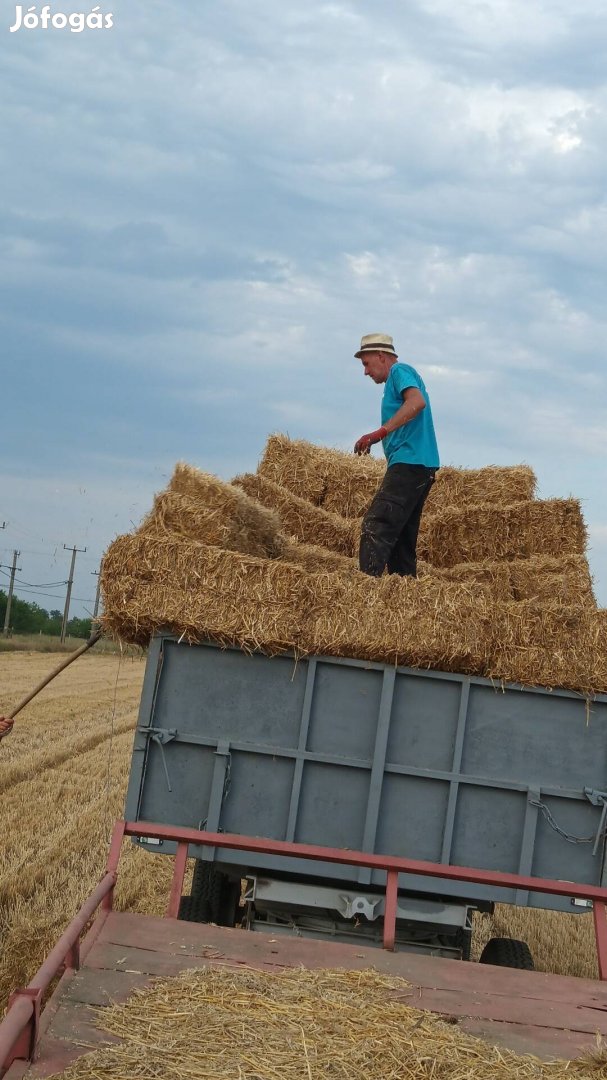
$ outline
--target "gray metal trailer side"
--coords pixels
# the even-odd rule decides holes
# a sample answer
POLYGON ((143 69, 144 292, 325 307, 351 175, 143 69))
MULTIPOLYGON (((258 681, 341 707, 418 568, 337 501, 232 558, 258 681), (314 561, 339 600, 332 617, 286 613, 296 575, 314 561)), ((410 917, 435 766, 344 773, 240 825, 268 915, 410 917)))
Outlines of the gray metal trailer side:
MULTIPOLYGON (((495 684, 481 678, 325 657, 266 656, 208 644, 190 646, 162 633, 150 644, 125 812, 127 819, 221 831, 571 881, 569 898, 404 874, 399 879, 398 939, 402 946, 450 955, 466 955, 471 911, 497 901, 572 911, 581 911, 573 883, 605 885, 605 821, 607 813, 607 696, 588 701, 573 693, 495 684)), ((381 938, 383 875, 374 871, 253 854, 237 865, 232 852, 202 848, 190 850, 198 859, 191 905, 201 898, 220 922, 223 908, 233 906, 239 877, 248 877, 247 924, 303 934, 330 934, 353 940, 381 938)), ((143 847, 173 854, 175 844, 143 841, 143 847)))

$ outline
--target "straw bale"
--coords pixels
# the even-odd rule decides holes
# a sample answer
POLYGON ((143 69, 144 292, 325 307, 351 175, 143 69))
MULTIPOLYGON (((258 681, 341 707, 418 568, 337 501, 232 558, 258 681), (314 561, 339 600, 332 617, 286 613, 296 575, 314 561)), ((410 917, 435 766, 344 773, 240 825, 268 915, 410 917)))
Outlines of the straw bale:
POLYGON ((224 482, 218 478, 184 463, 178 463, 167 490, 156 495, 153 508, 140 527, 152 535, 163 535, 173 533, 208 544, 252 555, 274 557, 280 555, 284 543, 278 514, 250 498, 239 488, 224 482))
POLYGON ((477 582, 462 584, 427 575, 419 580, 390 575, 375 579, 359 573, 313 572, 280 560, 265 560, 225 551, 179 537, 156 538, 140 533, 116 539, 107 553, 103 566, 104 629, 125 641, 143 645, 162 627, 192 642, 207 639, 269 653, 325 654, 471 674, 526 684, 568 688, 584 693, 607 692, 607 623, 604 612, 530 602, 496 603, 487 587, 477 582))
POLYGON ((359 573, 358 560, 333 552, 326 548, 315 544, 303 544, 293 539, 287 539, 281 557, 282 561, 298 565, 313 573, 324 570, 330 572, 334 571, 346 574, 359 573))
POLYGON ((145 644, 156 631, 165 627, 193 642, 208 637, 222 644, 235 644, 250 650, 261 648, 269 652, 297 649, 301 633, 301 612, 310 589, 310 576, 304 569, 276 560, 262 560, 198 543, 181 536, 153 537, 141 532, 116 538, 104 558, 101 585, 104 601, 103 627, 111 634, 131 643, 145 644))
POLYGON ((561 557, 539 556, 511 560, 462 563, 450 568, 434 568, 426 564, 418 570, 419 577, 429 573, 444 580, 472 584, 476 582, 487 587, 495 600, 507 601, 520 600, 551 601, 572 606, 579 604, 586 607, 596 607, 588 561, 584 555, 566 555, 561 557))
POLYGON ((491 609, 480 601, 480 588, 427 579, 418 580, 387 577, 377 580, 354 570, 349 574, 324 572, 312 573, 283 561, 260 560, 174 537, 158 538, 141 533, 117 538, 107 552, 103 565, 104 629, 125 641, 142 645, 161 627, 193 641, 208 639, 272 653, 291 649, 299 653, 321 653, 474 673, 483 670, 492 632, 491 609))
POLYGON ((184 972, 172 978, 157 979, 151 986, 134 991, 125 1002, 111 1004, 97 1012, 97 1026, 115 1039, 76 1060, 62 1075, 62 1080, 123 1080, 149 1080, 152 1076, 170 1080, 197 1080, 201 1078, 256 1080, 330 1080, 337 1077, 358 1080, 537 1080, 572 1080, 604 1076, 605 1055, 601 1052, 574 1062, 545 1061, 492 1045, 461 1030, 458 1025, 413 1007, 411 989, 405 980, 370 971, 288 969, 278 972, 210 966, 184 972))
POLYGON ((442 466, 438 472, 426 504, 426 512, 439 512, 444 509, 470 506, 481 503, 493 503, 497 505, 507 505, 533 499, 537 483, 535 475, 531 467, 522 464, 513 466, 486 466, 478 469, 458 468, 451 466, 442 466))
MULTIPOLYGON (((386 463, 384 458, 358 457, 350 453, 315 445, 304 440, 291 440, 286 436, 277 434, 269 437, 258 470, 259 474, 315 505, 349 518, 363 516, 385 475, 386 463)), ((431 512, 483 502, 507 505, 534 498, 536 479, 532 469, 527 465, 504 466, 490 466, 479 469, 467 469, 444 466, 440 469, 428 500, 427 510, 431 512)))
POLYGON ((435 579, 429 576, 419 579, 389 575, 376 579, 360 573, 350 580, 340 574, 315 575, 314 591, 315 603, 303 628, 306 650, 323 654, 358 658, 400 665, 482 675, 491 648, 493 633, 493 608, 480 584, 464 585, 435 579))
POLYGON ((302 543, 321 545, 337 553, 352 557, 357 549, 359 529, 358 521, 352 521, 313 505, 305 499, 299 497, 273 481, 257 474, 244 474, 233 479, 232 483, 241 488, 253 499, 257 499, 265 507, 276 510, 280 516, 285 531, 302 543))
POLYGON ((292 440, 280 433, 269 437, 258 470, 258 474, 289 490, 293 494, 327 510, 334 511, 345 517, 357 517, 363 514, 381 483, 386 467, 386 460, 372 457, 358 457, 350 453, 315 445, 304 440, 292 440))
POLYGON ((436 567, 453 567, 460 563, 523 558, 533 555, 556 556, 584 554, 586 542, 586 532, 579 501, 575 499, 553 499, 521 502, 506 506, 497 506, 489 503, 461 509, 450 509, 422 516, 418 545, 419 555, 436 567))
POLYGON ((607 609, 589 610, 579 607, 567 608, 557 604, 538 604, 532 601, 500 605, 496 615, 495 632, 486 673, 488 677, 530 685, 573 690, 585 694, 607 693, 607 609))

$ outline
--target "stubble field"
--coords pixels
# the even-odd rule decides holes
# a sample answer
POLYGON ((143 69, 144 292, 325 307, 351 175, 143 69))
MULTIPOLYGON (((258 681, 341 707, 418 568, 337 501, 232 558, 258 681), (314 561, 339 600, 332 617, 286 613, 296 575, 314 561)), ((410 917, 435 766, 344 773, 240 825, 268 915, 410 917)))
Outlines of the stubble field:
MULTIPOLYGON (((11 990, 26 983, 103 872, 113 821, 122 814, 131 746, 145 664, 143 658, 90 654, 78 660, 52 683, 17 718, 13 734, 0 743, 0 819, 2 826, 0 849, 0 1010, 11 990)), ((596 978, 592 918, 498 907, 493 917, 477 916, 473 953, 476 957, 490 936, 511 936, 528 940, 539 969, 596 978)), ((160 914, 165 910, 173 860, 136 850, 127 840, 121 859, 116 904, 121 909, 160 914)), ((5 712, 54 666, 57 658, 38 653, 9 652, 0 654, 0 713, 5 712)))

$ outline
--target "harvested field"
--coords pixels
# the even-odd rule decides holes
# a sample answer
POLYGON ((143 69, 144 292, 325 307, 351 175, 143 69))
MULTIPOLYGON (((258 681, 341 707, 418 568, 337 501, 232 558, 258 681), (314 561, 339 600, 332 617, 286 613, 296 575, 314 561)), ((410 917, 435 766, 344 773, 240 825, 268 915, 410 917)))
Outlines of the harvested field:
POLYGON ((284 531, 292 536, 301 543, 321 545, 343 555, 352 556, 357 552, 360 527, 358 520, 349 520, 337 514, 315 506, 272 481, 255 474, 246 474, 234 478, 233 484, 243 489, 252 499, 257 499, 264 507, 277 511, 280 516, 284 531))
MULTIPOLYGON (((357 457, 350 453, 318 446, 302 440, 292 440, 283 435, 271 435, 268 440, 258 468, 258 474, 315 505, 349 518, 362 516, 381 483, 386 467, 385 458, 357 457)), ((536 482, 533 470, 525 465, 503 467, 491 466, 479 469, 459 469, 446 465, 440 469, 428 502, 428 513, 454 506, 462 507, 478 503, 490 503, 508 505, 533 498, 536 482)))
POLYGON ((62 1074, 63 1080, 124 1080, 145 1080, 156 1076, 168 1080, 197 1080, 202 1077, 250 1080, 289 1080, 347 1078, 351 1080, 436 1080, 564 1080, 605 1076, 603 1052, 595 1060, 541 1063, 539 1059, 492 1047, 441 1019, 411 1007, 411 987, 403 980, 369 971, 286 971, 278 974, 251 970, 236 972, 212 967, 188 972, 135 992, 127 1002, 107 1007, 98 1018, 101 1028, 121 1041, 83 1057, 62 1074))
POLYGON ((223 548, 262 557, 274 558, 281 554, 284 542, 280 533, 281 523, 278 514, 250 498, 238 487, 225 483, 217 478, 181 462, 176 467, 168 488, 155 497, 153 509, 143 522, 142 529, 153 535, 176 534, 223 548))
MULTIPOLYGON (((12 989, 27 982, 100 876, 106 860, 112 821, 121 814, 144 665, 143 660, 90 655, 79 660, 55 680, 16 720, 14 732, 0 744, 0 812, 2 816, 4 841, 0 862, 0 1011, 12 989)), ((538 969, 588 977, 597 977, 592 918, 498 906, 494 916, 476 916, 473 949, 476 957, 490 936, 512 936, 529 941, 538 969)), ((125 841, 116 900, 120 909, 162 914, 168 896, 172 859, 143 852, 125 841)), ((0 655, 1 708, 6 709, 48 672, 54 661, 46 654, 13 653, 0 655)))
MULTIPOLYGON (((14 732, 0 744, 0 815, 3 825, 3 842, 0 854, 0 1011, 10 991, 29 980, 78 908, 97 883, 105 865, 112 823, 122 810, 144 664, 142 660, 90 655, 78 660, 42 692, 16 720, 14 732)), ((163 913, 169 886, 171 863, 156 856, 146 860, 145 853, 125 842, 123 865, 116 901, 118 907, 163 913)), ((2 709, 7 709, 52 668, 54 659, 46 654, 5 653, 1 655, 2 709)))
POLYGON ((536 555, 555 557, 584 554, 586 545, 586 532, 579 501, 574 499, 553 499, 521 502, 507 506, 490 504, 475 505, 465 509, 451 508, 422 516, 417 553, 434 566, 449 568, 461 563, 482 561, 508 560, 536 555))

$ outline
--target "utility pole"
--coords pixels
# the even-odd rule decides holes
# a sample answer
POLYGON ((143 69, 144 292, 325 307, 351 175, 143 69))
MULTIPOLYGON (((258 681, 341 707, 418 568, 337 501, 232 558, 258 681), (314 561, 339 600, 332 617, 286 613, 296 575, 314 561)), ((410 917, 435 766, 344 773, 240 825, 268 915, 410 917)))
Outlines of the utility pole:
MULTIPOLYGON (((103 567, 103 557, 101 560, 99 571, 92 571, 92 576, 97 576, 98 580, 93 614, 92 619, 92 623, 96 623, 98 614, 100 598, 100 584, 103 567)), ((92 630, 94 629, 92 625, 92 630)))
POLYGON ((79 549, 75 547, 69 548, 64 543, 64 550, 70 550, 72 554, 71 564, 69 577, 67 585, 67 591, 60 640, 62 644, 65 642, 66 632, 69 615, 69 610, 74 574, 76 555, 77 552, 86 552, 87 548, 79 549))
POLYGON ((10 623, 10 617, 12 602, 15 575, 17 570, 21 571, 21 568, 17 567, 17 560, 20 554, 19 550, 14 550, 13 555, 13 562, 11 568, 11 574, 5 616, 3 632, 3 636, 8 636, 10 623))

